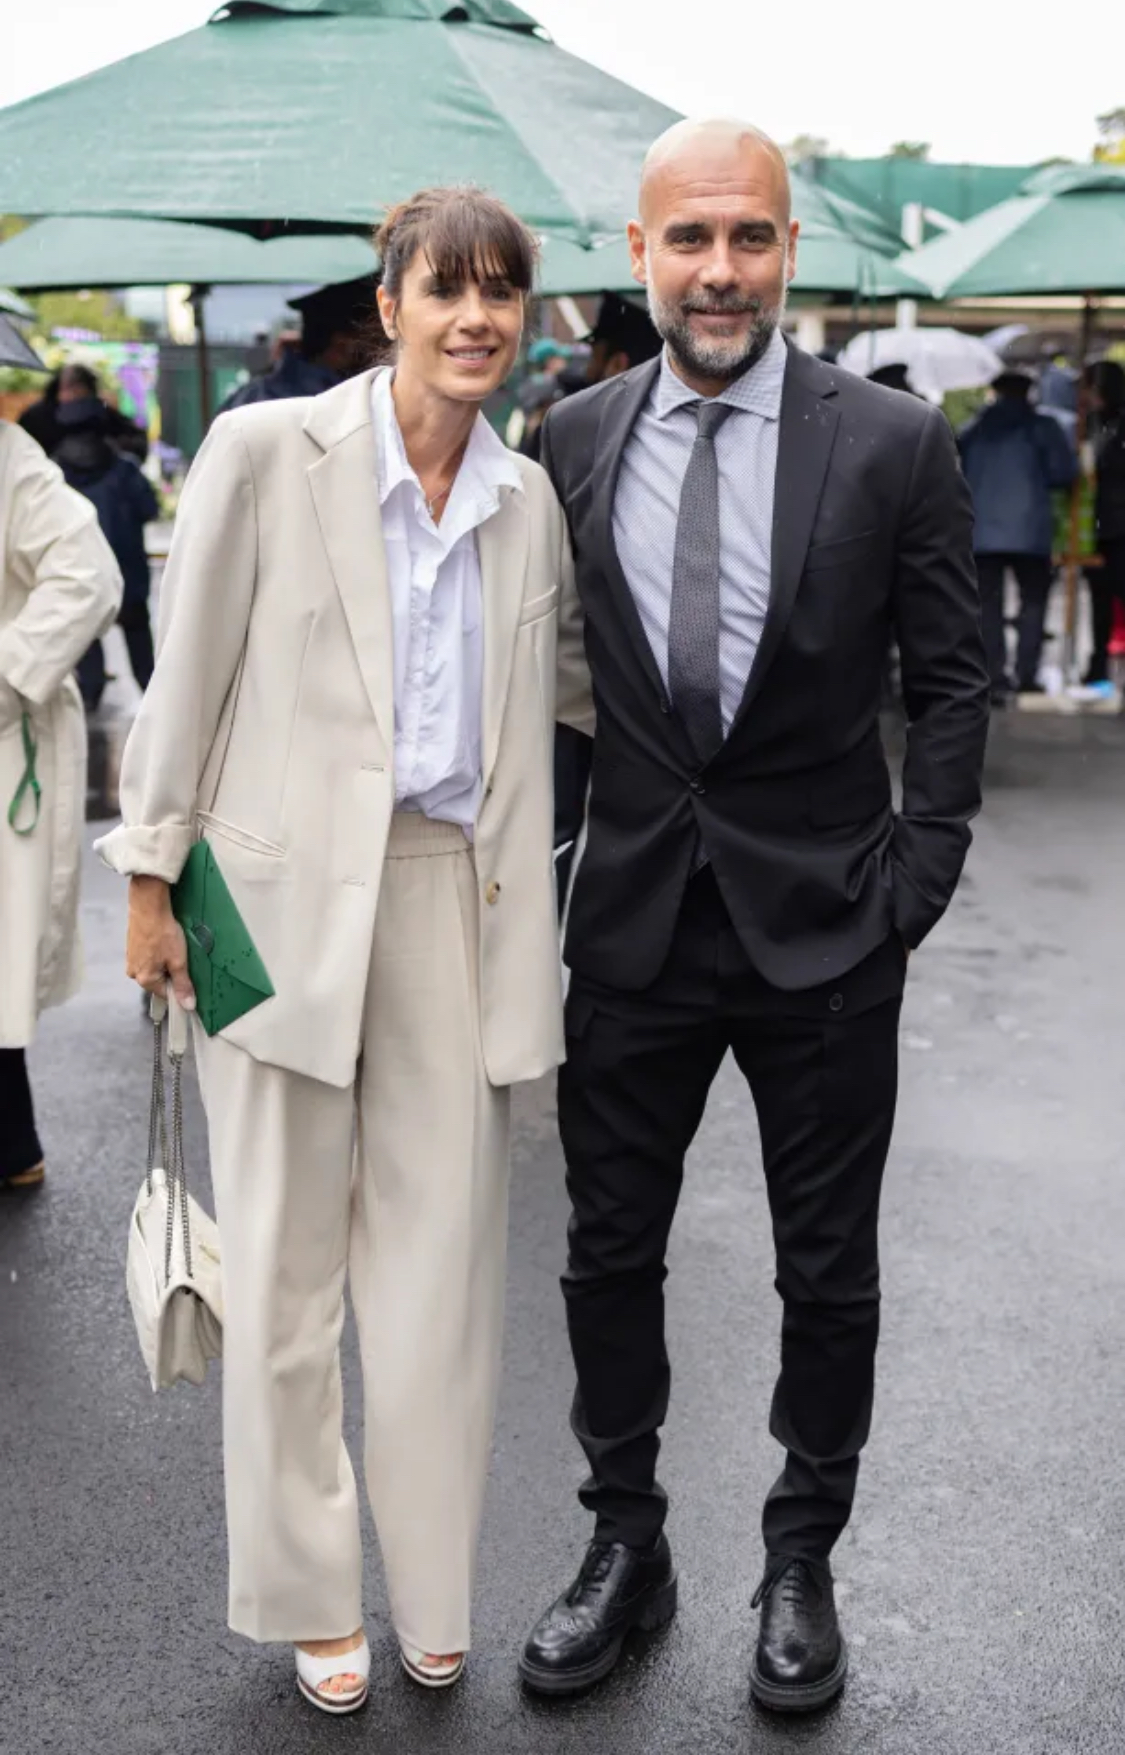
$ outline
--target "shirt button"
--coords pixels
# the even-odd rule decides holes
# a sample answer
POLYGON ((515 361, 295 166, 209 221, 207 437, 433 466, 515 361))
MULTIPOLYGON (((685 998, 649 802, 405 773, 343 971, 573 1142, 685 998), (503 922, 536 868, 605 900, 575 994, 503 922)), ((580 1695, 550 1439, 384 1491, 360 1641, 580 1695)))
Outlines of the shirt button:
POLYGON ((485 899, 488 905, 495 905, 499 899, 501 892, 501 886, 499 882, 495 881, 490 881, 486 887, 485 892, 485 899))
POLYGON ((838 1014, 844 1009, 844 996, 840 993, 835 993, 830 998, 828 1003, 830 1011, 838 1014))
POLYGON ((701 778, 697 775, 690 778, 689 785, 692 792, 698 795, 704 795, 707 790, 701 778))

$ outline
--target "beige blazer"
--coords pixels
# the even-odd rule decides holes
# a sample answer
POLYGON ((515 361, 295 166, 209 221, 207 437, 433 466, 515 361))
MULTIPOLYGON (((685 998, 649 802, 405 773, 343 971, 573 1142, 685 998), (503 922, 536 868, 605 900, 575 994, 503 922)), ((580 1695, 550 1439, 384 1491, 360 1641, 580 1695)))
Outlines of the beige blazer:
MULTIPOLYGON (((121 788, 123 824, 96 845, 113 869, 175 880, 197 835, 207 838, 273 982, 276 995, 222 1033, 256 1058, 342 1087, 354 1078, 380 878, 394 801, 394 718, 391 614, 379 509, 368 372, 318 397, 253 405, 218 418, 186 483, 162 591, 156 670, 125 749, 121 788)), ((497 513, 478 529, 485 639, 483 795, 476 831, 481 940, 482 1033, 487 1074, 496 1086, 536 1077, 564 1058, 553 854, 552 772, 560 595, 565 593, 575 651, 572 692, 582 693, 581 635, 563 516, 545 473, 521 458, 525 494, 507 492, 497 513)))
MULTIPOLYGON (((24 1047, 33 1040, 39 1013, 68 999, 80 985, 82 969, 78 908, 86 790, 86 719, 71 671, 87 647, 113 623, 121 598, 121 576, 90 502, 70 489, 36 442, 16 426, 0 421, 0 1048, 24 1047), (41 813, 33 832, 21 837, 8 824, 8 808, 26 767, 21 723, 26 712, 30 718, 42 791, 41 813)), ((19 824, 30 824, 32 817, 26 803, 19 824)))

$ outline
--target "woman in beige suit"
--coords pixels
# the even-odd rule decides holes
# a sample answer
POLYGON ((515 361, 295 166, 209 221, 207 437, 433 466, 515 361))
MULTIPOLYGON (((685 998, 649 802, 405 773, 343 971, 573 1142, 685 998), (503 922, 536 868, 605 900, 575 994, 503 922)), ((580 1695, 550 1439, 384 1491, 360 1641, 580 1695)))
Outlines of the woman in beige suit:
POLYGON ((381 315, 396 348, 393 371, 369 371, 314 399, 259 404, 218 419, 185 489, 162 594, 159 660, 127 748, 122 778, 123 824, 99 845, 109 864, 131 876, 128 970, 150 991, 171 984, 190 1006, 183 937, 170 912, 169 892, 197 835, 206 837, 271 978, 276 995, 210 1040, 196 1032, 224 1266, 224 1418, 232 1628, 259 1641, 293 1641, 302 1693, 325 1711, 351 1711, 366 1698, 369 1655, 362 1625, 360 1543, 354 1473, 342 1440, 338 1348, 347 1275, 364 1359, 366 1477, 407 1672, 429 1687, 457 1681, 467 1652, 473 1572, 498 1381, 507 1223, 509 1086, 553 1068, 563 1053, 552 853, 551 762, 560 595, 572 593, 562 513, 541 470, 505 450, 478 410, 514 364, 533 275, 534 240, 498 201, 476 192, 433 190, 400 206, 381 229, 381 315))

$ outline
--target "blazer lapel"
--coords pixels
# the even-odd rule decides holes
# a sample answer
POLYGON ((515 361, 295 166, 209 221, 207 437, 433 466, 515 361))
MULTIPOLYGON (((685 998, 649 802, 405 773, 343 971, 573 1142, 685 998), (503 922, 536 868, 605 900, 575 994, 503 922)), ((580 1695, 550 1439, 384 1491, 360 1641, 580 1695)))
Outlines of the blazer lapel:
POLYGON ((785 635, 798 589, 835 440, 839 415, 831 400, 837 392, 830 373, 811 374, 807 368, 814 363, 790 347, 780 414, 772 528, 770 600, 758 648, 731 733, 739 726, 758 691, 785 635))
POLYGON ((663 681, 622 568, 615 541, 613 522, 614 498, 626 444, 660 371, 660 357, 620 377, 606 397, 597 434, 594 453, 593 546, 637 655, 660 698, 664 695, 663 681))
POLYGON ((348 623, 364 685, 389 759, 394 759, 393 628, 378 493, 378 482, 370 400, 371 373, 365 373, 314 401, 305 429, 324 448, 324 455, 309 467, 308 476, 323 540, 348 623))
POLYGON ((523 604, 530 535, 528 510, 522 492, 504 489, 500 508, 476 530, 481 574, 484 643, 483 732, 483 781, 487 788, 496 762, 508 697, 517 636, 523 604))

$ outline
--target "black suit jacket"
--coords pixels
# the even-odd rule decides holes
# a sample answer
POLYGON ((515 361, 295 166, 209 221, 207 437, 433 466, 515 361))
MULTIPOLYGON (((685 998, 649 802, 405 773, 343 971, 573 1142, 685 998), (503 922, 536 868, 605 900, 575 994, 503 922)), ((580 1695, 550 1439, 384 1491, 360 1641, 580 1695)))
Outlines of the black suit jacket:
POLYGON ((721 752, 702 768, 664 688, 616 551, 611 516, 623 449, 659 369, 658 359, 555 405, 544 424, 541 458, 567 513, 597 718, 586 849, 572 897, 565 957, 574 970, 628 991, 647 987, 665 962, 699 832, 746 953, 766 980, 787 991, 814 986, 854 967, 895 929, 916 946, 946 909, 959 878, 977 810, 988 719, 988 686, 972 552, 972 509, 950 429, 941 413, 913 397, 871 384, 790 348, 781 409, 774 511, 771 602, 741 707, 721 752), (896 816, 878 722, 882 675, 892 633, 899 644, 908 729, 901 810, 896 816))

